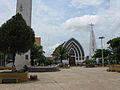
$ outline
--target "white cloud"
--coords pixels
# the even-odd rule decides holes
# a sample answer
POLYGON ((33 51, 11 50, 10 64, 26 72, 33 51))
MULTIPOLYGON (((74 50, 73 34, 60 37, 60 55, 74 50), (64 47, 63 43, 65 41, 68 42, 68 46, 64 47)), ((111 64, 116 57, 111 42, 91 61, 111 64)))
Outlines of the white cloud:
POLYGON ((55 46, 59 44, 55 44, 58 42, 58 38, 56 38, 60 36, 57 33, 60 31, 57 31, 57 28, 59 24, 59 21, 63 18, 62 13, 53 8, 52 8, 44 3, 42 0, 35 0, 33 3, 33 13, 32 18, 33 16, 32 22, 32 26, 35 31, 36 36, 40 36, 42 39, 42 44, 44 47, 44 51, 46 52, 45 54, 46 56, 50 56, 55 46))
POLYGON ((0 0, 0 25, 4 23, 14 15, 15 15, 16 9, 15 11, 16 7, 15 9, 16 5, 16 0, 0 0))
POLYGON ((92 24, 96 24, 98 22, 99 16, 97 15, 85 15, 83 16, 77 17, 69 19, 63 24, 63 27, 68 30, 77 31, 84 30, 88 30, 89 28, 89 24, 94 23, 92 24))
POLYGON ((39 23, 42 19, 42 22, 47 23, 51 21, 51 23, 54 21, 61 20, 59 19, 63 18, 59 11, 56 10, 48 6, 41 1, 43 0, 37 0, 33 2, 33 21, 35 18, 39 19, 39 23))
POLYGON ((102 4, 102 2, 105 0, 71 0, 70 4, 72 5, 69 5, 77 8, 83 8, 89 6, 96 6, 102 4))
MULTIPOLYGON (((59 46, 60 44, 57 43, 57 44, 50 46, 46 47, 46 55, 52 56, 51 55, 55 49, 55 48, 59 46)), ((45 47, 44 46, 44 48, 45 48, 45 47)))

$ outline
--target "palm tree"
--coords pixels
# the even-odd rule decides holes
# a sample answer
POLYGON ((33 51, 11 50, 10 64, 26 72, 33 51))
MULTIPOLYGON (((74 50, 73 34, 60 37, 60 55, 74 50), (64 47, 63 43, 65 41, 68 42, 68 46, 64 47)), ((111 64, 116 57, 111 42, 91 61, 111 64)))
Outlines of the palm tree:
POLYGON ((66 48, 67 47, 65 47, 61 45, 59 46, 55 49, 55 50, 52 55, 58 60, 60 60, 61 63, 63 63, 62 60, 67 59, 69 56, 68 52, 66 48))

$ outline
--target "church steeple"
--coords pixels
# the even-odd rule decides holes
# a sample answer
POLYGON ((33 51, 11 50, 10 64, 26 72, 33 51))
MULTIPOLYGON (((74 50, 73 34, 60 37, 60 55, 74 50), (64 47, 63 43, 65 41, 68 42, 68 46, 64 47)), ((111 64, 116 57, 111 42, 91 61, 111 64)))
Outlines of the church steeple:
POLYGON ((96 45, 96 41, 95 37, 94 30, 93 31, 94 24, 91 23, 90 25, 91 29, 90 35, 90 39, 89 52, 89 59, 91 59, 96 50, 97 46, 96 45))
POLYGON ((17 0, 17 6, 16 13, 21 13, 26 22, 28 26, 31 26, 31 21, 32 7, 32 0, 17 0))

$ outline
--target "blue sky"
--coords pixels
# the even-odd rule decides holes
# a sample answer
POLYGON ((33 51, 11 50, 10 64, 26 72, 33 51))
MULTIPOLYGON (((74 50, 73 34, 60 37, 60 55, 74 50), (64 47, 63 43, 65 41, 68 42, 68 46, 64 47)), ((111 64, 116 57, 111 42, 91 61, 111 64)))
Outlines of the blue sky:
MULTIPOLYGON (((45 52, 46 50, 46 56, 50 56, 52 52, 55 48, 56 47, 65 41, 66 41, 73 37, 77 39, 80 42, 84 49, 86 57, 88 55, 89 47, 90 28, 89 25, 91 22, 95 24, 94 30, 95 32, 97 44, 97 47, 100 48, 100 40, 97 38, 100 36, 105 36, 104 43, 104 47, 107 48, 107 46, 106 42, 111 39, 120 35, 120 30, 119 26, 120 26, 119 20, 120 16, 120 0, 33 0, 32 19, 32 27, 35 32, 36 36, 38 36, 42 38, 42 44, 44 47, 45 52)), ((0 7, 0 25, 13 16, 16 12, 16 0, 1 0, 0 7)))

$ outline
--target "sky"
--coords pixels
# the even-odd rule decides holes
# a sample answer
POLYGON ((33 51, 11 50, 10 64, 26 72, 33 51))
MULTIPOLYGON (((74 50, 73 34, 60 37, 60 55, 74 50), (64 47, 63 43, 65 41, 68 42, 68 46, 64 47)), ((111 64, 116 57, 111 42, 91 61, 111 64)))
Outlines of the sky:
MULTIPOLYGON (((52 53, 55 48, 59 45, 73 37, 74 38, 79 41, 83 48, 86 56, 88 55, 89 51, 90 32, 91 30, 89 24, 92 23, 94 24, 94 30, 96 38, 97 46, 97 48, 100 48, 101 46, 100 40, 98 39, 100 36, 104 36, 106 38, 103 40, 104 44, 104 48, 106 48, 109 46, 105 43, 107 43, 107 41, 113 38, 118 37, 120 36, 120 0, 33 0, 32 3, 32 27, 35 32, 36 36, 42 38, 42 45, 44 49, 46 57, 47 56, 51 56, 52 53)), ((16 12, 16 0, 0 0, 1 1, 0 6, 0 26, 7 20, 11 18, 16 12)))

